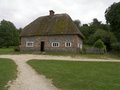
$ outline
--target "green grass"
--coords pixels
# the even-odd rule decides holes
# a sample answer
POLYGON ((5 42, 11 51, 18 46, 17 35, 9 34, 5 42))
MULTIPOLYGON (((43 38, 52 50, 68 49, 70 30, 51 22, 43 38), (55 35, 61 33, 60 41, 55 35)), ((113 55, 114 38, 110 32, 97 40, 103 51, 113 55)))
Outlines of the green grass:
POLYGON ((67 52, 46 52, 45 55, 50 55, 57 56, 55 55, 60 56, 67 56, 76 57, 85 58, 98 59, 111 59, 109 58, 114 59, 120 59, 120 54, 113 54, 109 53, 103 54, 83 54, 79 53, 67 52))
POLYGON ((16 47, 10 47, 8 48, 0 48, 0 55, 5 54, 12 54, 10 55, 17 54, 32 54, 34 52, 30 51, 32 52, 26 52, 14 51, 14 48, 16 47))
POLYGON ((80 54, 79 57, 87 58, 96 59, 120 59, 120 55, 118 54, 119 55, 115 54, 117 55, 113 54, 108 53, 104 54, 80 54))
POLYGON ((14 48, 0 48, 0 54, 9 54, 14 52, 14 48))
POLYGON ((16 74, 17 70, 16 71, 17 66, 16 65, 12 60, 8 59, 4 59, 0 58, 0 90, 7 90, 7 88, 5 88, 5 84, 6 86, 9 80, 12 80, 16 78, 16 74))
POLYGON ((31 60, 26 63, 30 64, 38 73, 45 75, 48 78, 52 79, 54 85, 62 90, 119 90, 120 88, 120 63, 106 62, 81 62, 75 61, 53 61, 47 60, 49 61, 44 60, 40 61, 36 60, 31 60))
POLYGON ((42 55, 40 54, 49 55, 57 56, 55 55, 60 56, 67 56, 76 57, 85 58, 89 58, 94 59, 92 58, 97 59, 108 59, 112 58, 113 59, 120 59, 120 54, 118 53, 113 54, 109 53, 103 54, 83 54, 71 52, 47 52, 43 53, 39 52, 35 52, 31 51, 32 52, 28 51, 30 52, 16 52, 14 51, 14 47, 9 47, 11 48, 0 48, 0 54, 35 54, 42 55))

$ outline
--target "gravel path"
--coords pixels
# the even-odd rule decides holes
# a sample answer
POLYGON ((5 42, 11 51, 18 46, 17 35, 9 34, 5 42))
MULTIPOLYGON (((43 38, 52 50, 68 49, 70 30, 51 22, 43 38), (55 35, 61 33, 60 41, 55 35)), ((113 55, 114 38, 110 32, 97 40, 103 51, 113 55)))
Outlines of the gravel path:
POLYGON ((18 73, 17 77, 18 76, 16 80, 13 81, 13 83, 9 83, 10 88, 8 89, 11 90, 59 90, 54 86, 52 84, 52 80, 45 78, 45 76, 43 75, 38 75, 35 70, 34 70, 25 62, 31 59, 40 59, 51 60, 49 59, 56 60, 65 60, 80 61, 98 61, 107 62, 105 61, 110 62, 120 62, 120 60, 115 60, 111 59, 107 60, 101 59, 92 59, 78 58, 74 58, 67 56, 68 57, 64 56, 56 56, 40 55, 30 55, 25 54, 21 55, 0 55, 0 58, 9 58, 13 59, 18 66, 18 73))
POLYGON ((33 58, 28 56, 30 55, 26 56, 27 55, 20 56, 22 55, 3 55, 1 56, 0 57, 5 58, 9 58, 13 59, 18 66, 18 73, 17 77, 18 76, 16 80, 13 81, 13 83, 9 83, 10 88, 7 90, 59 90, 54 86, 52 85, 52 81, 48 79, 44 78, 46 77, 42 75, 38 75, 26 62, 28 60, 33 58))

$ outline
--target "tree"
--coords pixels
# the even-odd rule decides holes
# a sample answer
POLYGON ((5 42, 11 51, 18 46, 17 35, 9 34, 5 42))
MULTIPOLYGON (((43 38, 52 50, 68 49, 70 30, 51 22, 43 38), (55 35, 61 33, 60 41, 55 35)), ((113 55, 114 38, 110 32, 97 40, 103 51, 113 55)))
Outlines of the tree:
POLYGON ((109 32, 101 29, 97 29, 95 33, 89 37, 88 43, 92 45, 94 43, 96 42, 94 41, 98 41, 96 40, 101 39, 107 47, 106 47, 109 52, 111 49, 111 47, 112 43, 116 43, 117 42, 116 38, 112 32, 109 32))
POLYGON ((80 28, 81 24, 80 20, 74 20, 74 24, 79 28, 80 28))
POLYGON ((79 29, 83 34, 85 36, 84 43, 85 44, 90 45, 90 46, 94 44, 97 40, 101 39, 104 43, 106 47, 107 51, 113 50, 112 49, 112 45, 115 43, 117 43, 117 39, 115 35, 111 30, 112 29, 109 24, 104 24, 96 18, 94 18, 92 22, 89 24, 85 24, 81 25, 79 21, 80 20, 74 21, 74 22, 79 29))
POLYGON ((104 50, 106 53, 106 47, 104 43, 101 39, 99 39, 94 43, 94 47, 98 48, 100 50, 104 50))
POLYGON ((113 43, 112 46, 112 51, 116 52, 120 52, 120 43, 116 42, 118 43, 113 43))
POLYGON ((92 33, 93 34, 97 29, 101 29, 101 21, 97 21, 99 20, 96 18, 94 18, 92 22, 90 24, 90 29, 92 33))
POLYGON ((97 28, 101 25, 101 21, 97 21, 99 20, 96 18, 94 18, 92 23, 89 24, 96 26, 97 28))
POLYGON ((1 47, 6 46, 7 47, 12 46, 19 45, 19 35, 16 29, 16 28, 13 23, 5 20, 2 20, 0 24, 0 41, 1 47), (2 43, 2 44, 1 45, 1 43, 2 43))
POLYGON ((23 29, 21 28, 20 28, 17 30, 20 36, 20 32, 21 33, 23 29))
POLYGON ((87 39, 90 34, 90 30, 88 24, 84 24, 80 27, 80 31, 84 34, 87 39))
POLYGON ((114 3, 109 7, 108 8, 105 12, 105 17, 108 24, 110 24, 110 25, 112 29, 111 30, 116 36, 119 42, 120 42, 120 2, 116 3, 114 3))
POLYGON ((88 24, 83 24, 80 28, 80 30, 83 34, 85 37, 84 42, 85 44, 91 34, 90 28, 89 28, 88 24))

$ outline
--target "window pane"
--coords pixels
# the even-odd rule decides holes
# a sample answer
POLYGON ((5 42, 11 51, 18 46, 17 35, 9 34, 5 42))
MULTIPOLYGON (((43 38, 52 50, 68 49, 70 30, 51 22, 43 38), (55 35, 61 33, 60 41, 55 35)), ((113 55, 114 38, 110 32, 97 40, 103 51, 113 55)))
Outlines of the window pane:
POLYGON ((65 47, 71 47, 71 42, 66 42, 65 45, 65 47))
POLYGON ((26 47, 33 47, 34 43, 32 42, 26 42, 26 47))
POLYGON ((52 47, 59 47, 59 42, 53 42, 52 45, 52 47))

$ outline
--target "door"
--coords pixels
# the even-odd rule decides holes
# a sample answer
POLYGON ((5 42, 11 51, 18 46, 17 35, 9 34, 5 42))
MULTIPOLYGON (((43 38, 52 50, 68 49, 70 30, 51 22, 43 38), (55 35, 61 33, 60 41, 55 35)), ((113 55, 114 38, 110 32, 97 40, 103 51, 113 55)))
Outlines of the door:
POLYGON ((41 43, 41 48, 40 49, 42 53, 45 49, 44 50, 45 42, 43 40, 41 43))

